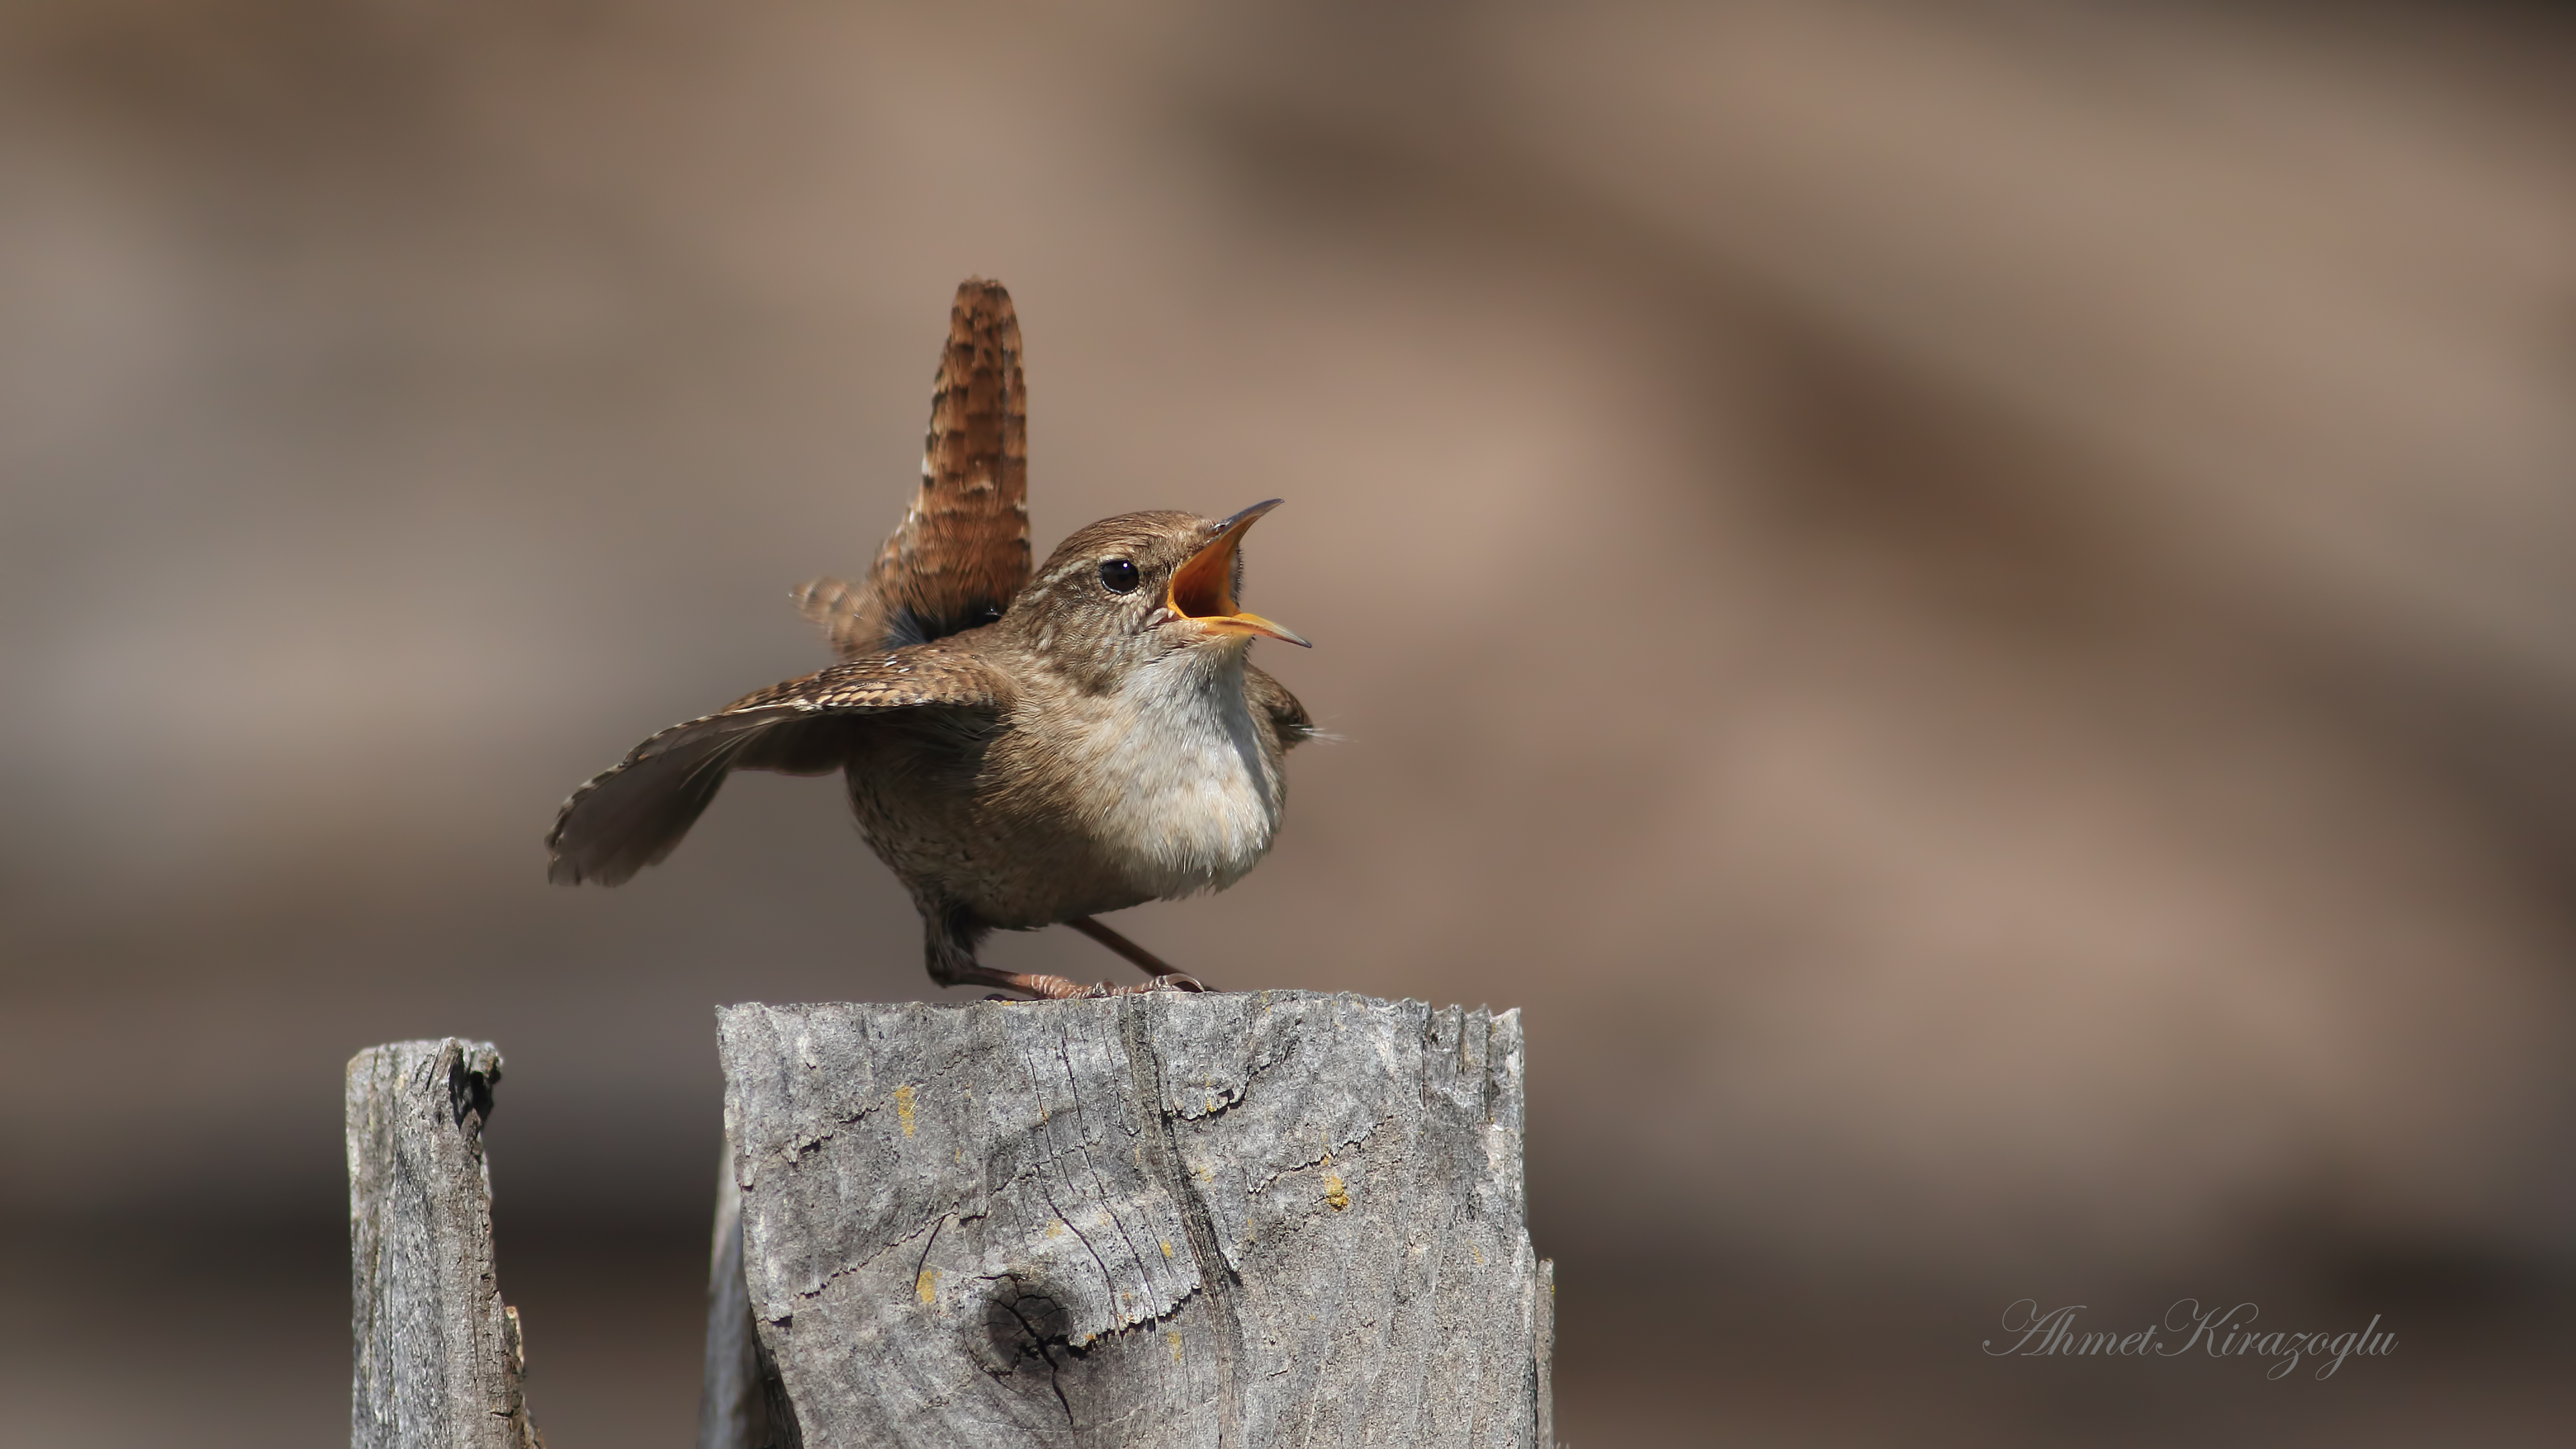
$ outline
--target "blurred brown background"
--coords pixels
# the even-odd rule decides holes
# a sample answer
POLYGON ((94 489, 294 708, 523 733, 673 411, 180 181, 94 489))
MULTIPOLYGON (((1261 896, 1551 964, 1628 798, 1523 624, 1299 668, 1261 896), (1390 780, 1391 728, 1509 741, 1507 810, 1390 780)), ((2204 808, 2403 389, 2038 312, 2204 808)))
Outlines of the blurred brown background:
MULTIPOLYGON (((672 863, 616 893, 547 889, 538 841, 560 797, 647 732, 823 659, 786 588, 863 565, 910 493, 948 295, 972 271, 1010 283, 1029 338, 1037 546, 1108 512, 1290 500, 1252 541, 1250 601, 1320 644, 1264 657, 1344 740, 1300 752, 1286 836, 1238 890, 1117 922, 1210 979, 1526 1008, 1535 1238, 1561 1265, 1560 1433, 1571 1445, 2555 1442, 2576 1296, 2576 15, 2544 8, 2045 3, 725 5, 538 0, 30 0, 0 12, 0 718, 0 1439, 27 1446, 332 1443, 347 1421, 340 1064, 373 1041, 461 1032, 508 1053, 493 1141, 505 1290, 527 1313, 535 1415, 560 1448, 688 1443, 718 1114, 714 1003, 924 995, 915 918, 824 782, 741 778, 672 863), (1997 1360, 1978 1351, 2019 1297, 2141 1327, 2177 1298, 2250 1299, 2281 1329, 2393 1327, 2396 1355, 2270 1383, 2248 1362, 1997 1360)), ((994 960, 1094 977, 1118 964, 1063 931, 1000 940, 994 960)))

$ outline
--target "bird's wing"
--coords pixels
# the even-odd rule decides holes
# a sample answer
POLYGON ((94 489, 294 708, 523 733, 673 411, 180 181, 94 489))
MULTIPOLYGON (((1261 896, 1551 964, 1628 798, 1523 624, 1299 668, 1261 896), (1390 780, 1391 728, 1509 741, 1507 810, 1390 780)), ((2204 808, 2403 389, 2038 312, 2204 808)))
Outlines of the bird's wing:
POLYGON ((712 714, 658 732, 636 747, 622 762, 584 784, 563 804, 548 839, 550 880, 561 885, 591 881, 614 886, 669 855, 714 797, 730 770, 763 769, 792 774, 823 774, 841 768, 865 719, 891 711, 939 709, 994 715, 1009 706, 1009 679, 962 650, 933 643, 853 660, 754 693, 712 714))
POLYGON ((1283 751, 1314 737, 1315 727, 1301 702, 1274 677, 1247 662, 1244 667, 1247 698, 1253 708, 1269 721, 1283 751))
POLYGON ((1027 440, 1020 337, 1012 301, 998 282, 972 277, 960 286, 952 311, 950 335, 938 370, 920 492, 861 584, 822 578, 796 591, 799 608, 821 625, 842 657, 851 658, 943 637, 997 619, 1032 573, 1026 494, 1027 440))

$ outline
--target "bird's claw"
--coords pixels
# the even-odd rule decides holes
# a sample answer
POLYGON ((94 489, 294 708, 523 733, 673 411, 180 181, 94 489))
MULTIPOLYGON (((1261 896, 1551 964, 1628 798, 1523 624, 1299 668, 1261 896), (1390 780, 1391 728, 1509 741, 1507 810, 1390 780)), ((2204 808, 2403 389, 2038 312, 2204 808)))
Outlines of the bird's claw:
POLYGON ((1201 993, 1208 989, 1198 979, 1183 972, 1169 972, 1158 975, 1148 982, 1139 984, 1114 985, 1106 982, 1096 984, 1085 994, 1094 998, 1104 998, 1122 995, 1176 992, 1185 993, 1201 993))
POLYGON ((1123 995, 1168 992, 1202 993, 1210 989, 1199 979, 1185 972, 1167 971, 1142 984, 1115 985, 1103 981, 1086 986, 1061 977, 1037 974, 1014 977, 1008 982, 1009 988, 1025 993, 1024 997, 1015 997, 996 992, 986 995, 986 1001, 1100 999, 1123 995))

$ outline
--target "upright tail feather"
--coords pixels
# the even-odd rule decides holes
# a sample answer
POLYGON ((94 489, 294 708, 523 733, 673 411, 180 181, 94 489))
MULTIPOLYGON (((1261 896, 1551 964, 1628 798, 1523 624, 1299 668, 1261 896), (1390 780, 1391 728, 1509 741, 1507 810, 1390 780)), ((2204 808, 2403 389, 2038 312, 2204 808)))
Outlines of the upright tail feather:
POLYGON ((958 290, 936 383, 919 493, 861 585, 819 579, 797 591, 798 606, 823 625, 844 658, 935 639, 997 619, 1031 574, 1027 497, 1026 411, 1019 330, 1012 301, 1000 283, 971 277, 958 290))

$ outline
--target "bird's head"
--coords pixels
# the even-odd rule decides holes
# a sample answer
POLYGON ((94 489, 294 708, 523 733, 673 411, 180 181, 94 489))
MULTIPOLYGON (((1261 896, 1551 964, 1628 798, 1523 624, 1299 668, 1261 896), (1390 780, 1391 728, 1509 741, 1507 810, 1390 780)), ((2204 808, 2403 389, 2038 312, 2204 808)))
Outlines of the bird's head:
POLYGON ((1237 596, 1242 574, 1241 540, 1252 524, 1280 502, 1271 499, 1218 521, 1170 510, 1123 514, 1079 529, 1064 540, 1021 592, 1006 617, 1031 647, 1072 667, 1123 669, 1187 651, 1238 654, 1257 636, 1310 647, 1309 641, 1283 626, 1241 609, 1237 596))

